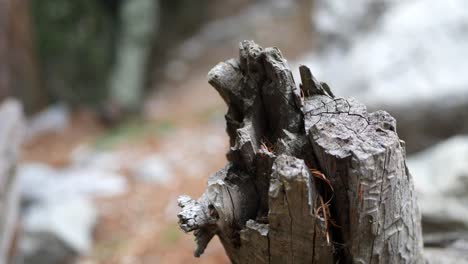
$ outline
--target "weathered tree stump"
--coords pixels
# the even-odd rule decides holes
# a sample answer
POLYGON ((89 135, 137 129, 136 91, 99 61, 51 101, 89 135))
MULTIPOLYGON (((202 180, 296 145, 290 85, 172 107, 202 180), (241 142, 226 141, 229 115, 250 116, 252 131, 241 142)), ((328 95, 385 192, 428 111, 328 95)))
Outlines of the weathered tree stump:
POLYGON ((197 201, 182 195, 178 201, 182 211, 178 214, 181 228, 187 232, 194 231, 197 246, 194 256, 200 256, 213 236, 218 235, 232 263, 423 263, 420 217, 411 177, 406 166, 404 142, 398 139, 395 119, 383 111, 368 113, 365 106, 353 99, 335 97, 325 83, 317 82, 307 67, 300 66, 302 84, 297 88, 285 59, 277 48, 263 48, 249 40, 240 43, 240 58, 219 63, 208 74, 209 83, 217 90, 229 107, 226 117, 227 129, 230 139, 230 149, 227 155, 228 165, 209 178, 207 190, 197 201))
POLYGON ((15 169, 19 146, 23 129, 23 122, 22 109, 17 101, 7 100, 0 104, 0 264, 8 263, 8 253, 11 248, 16 224, 16 220, 19 207, 19 197, 16 182, 15 169))

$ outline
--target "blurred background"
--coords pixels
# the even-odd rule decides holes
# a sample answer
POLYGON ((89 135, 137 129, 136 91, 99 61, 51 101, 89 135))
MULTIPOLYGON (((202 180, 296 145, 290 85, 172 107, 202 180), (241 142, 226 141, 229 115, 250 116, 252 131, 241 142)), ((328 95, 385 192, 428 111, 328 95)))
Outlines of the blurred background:
POLYGON ((207 83, 206 74, 217 62, 238 56, 238 42, 249 38, 264 46, 277 46, 288 59, 298 82, 298 65, 307 64, 319 80, 327 82, 337 95, 355 97, 365 103, 370 110, 385 109, 397 119, 399 137, 406 141, 409 168, 414 177, 422 214, 426 252, 434 260, 441 258, 468 259, 468 135, 468 38, 468 2, 464 0, 268 0, 68 0, 0 0, 0 263, 60 264, 65 263, 228 263, 220 243, 213 241, 200 260, 193 257, 194 239, 178 229, 176 197, 182 193, 197 197, 203 192, 208 176, 224 165, 228 142, 224 129, 225 104, 207 83))

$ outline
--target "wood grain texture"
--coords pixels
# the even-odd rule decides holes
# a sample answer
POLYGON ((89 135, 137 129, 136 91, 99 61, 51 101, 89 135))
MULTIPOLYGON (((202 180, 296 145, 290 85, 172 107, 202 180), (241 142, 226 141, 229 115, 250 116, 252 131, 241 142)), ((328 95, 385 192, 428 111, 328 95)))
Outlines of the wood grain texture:
POLYGON ((316 80, 306 66, 299 67, 303 83, 297 87, 285 59, 277 48, 263 48, 251 41, 243 41, 240 45, 240 58, 219 63, 208 74, 209 83, 217 90, 229 107, 226 115, 227 131, 230 138, 230 149, 227 155, 228 165, 210 177, 205 193, 197 200, 182 195, 178 200, 182 210, 179 214, 181 228, 186 232, 194 231, 197 243, 196 256, 200 256, 213 236, 218 234, 232 263, 423 263, 420 217, 411 176, 406 168, 404 143, 397 137, 395 119, 383 111, 368 113, 365 106, 353 99, 336 97, 327 85, 316 80))

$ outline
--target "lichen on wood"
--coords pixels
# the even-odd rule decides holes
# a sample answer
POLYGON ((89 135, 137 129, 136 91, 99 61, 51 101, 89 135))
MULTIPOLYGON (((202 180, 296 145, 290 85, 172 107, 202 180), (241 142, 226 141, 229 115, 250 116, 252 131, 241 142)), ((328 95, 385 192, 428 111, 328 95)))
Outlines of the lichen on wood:
POLYGON ((226 116, 227 132, 230 138, 230 148, 227 154, 228 165, 209 178, 206 192, 197 201, 185 195, 179 198, 179 204, 182 209, 178 215, 181 228, 187 232, 193 231, 197 242, 196 257, 200 256, 214 235, 219 237, 232 263, 423 263, 420 219, 411 176, 406 166, 404 143, 397 136, 395 119, 383 111, 368 113, 365 106, 354 99, 336 97, 326 83, 317 81, 307 66, 300 66, 301 84, 297 86, 286 61, 278 48, 263 48, 251 41, 243 41, 240 45, 240 57, 217 64, 208 74, 209 83, 216 89, 229 107, 226 116))

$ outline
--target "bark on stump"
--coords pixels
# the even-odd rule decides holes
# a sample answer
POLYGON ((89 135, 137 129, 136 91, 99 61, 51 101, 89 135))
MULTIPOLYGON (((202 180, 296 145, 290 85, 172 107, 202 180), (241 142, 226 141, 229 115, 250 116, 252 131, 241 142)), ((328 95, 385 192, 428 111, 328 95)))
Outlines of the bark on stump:
POLYGON ((194 231, 197 246, 195 256, 200 256, 214 235, 218 235, 232 263, 423 263, 420 215, 416 202, 412 178, 406 166, 404 142, 398 139, 395 119, 383 111, 368 113, 365 106, 353 99, 335 97, 325 83, 318 82, 307 67, 300 66, 302 84, 297 88, 285 59, 277 48, 263 48, 251 41, 243 41, 240 45, 240 58, 219 63, 208 74, 209 83, 217 90, 229 107, 226 117, 227 129, 230 139, 230 149, 227 154, 228 164, 209 178, 206 192, 197 201, 185 195, 178 198, 182 210, 178 215, 181 228, 186 232, 194 231))

